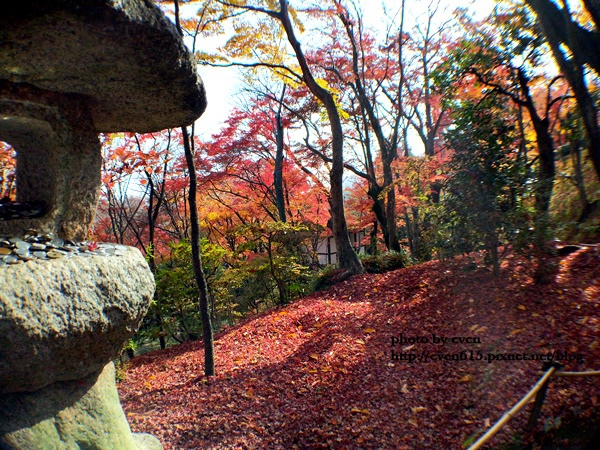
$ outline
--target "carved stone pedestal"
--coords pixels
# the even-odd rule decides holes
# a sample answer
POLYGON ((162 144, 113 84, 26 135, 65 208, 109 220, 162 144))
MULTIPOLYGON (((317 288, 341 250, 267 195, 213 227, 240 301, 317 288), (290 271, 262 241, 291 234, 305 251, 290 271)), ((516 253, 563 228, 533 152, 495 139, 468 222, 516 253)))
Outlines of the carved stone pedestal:
POLYGON ((112 360, 118 357, 124 343, 132 336, 146 312, 154 291, 154 280, 146 262, 138 250, 130 247, 119 247, 118 253, 108 256, 89 252, 53 260, 33 260, 19 264, 0 267, 0 448, 20 450, 73 449, 158 449, 163 447, 154 437, 132 435, 118 399, 112 360))
POLYGON ((57 449, 80 449, 159 450, 163 447, 155 437, 145 434, 132 434, 120 404, 115 384, 115 372, 113 364, 109 362, 102 371, 94 373, 75 381, 57 382, 35 392, 0 395, 0 448, 36 450, 57 449))

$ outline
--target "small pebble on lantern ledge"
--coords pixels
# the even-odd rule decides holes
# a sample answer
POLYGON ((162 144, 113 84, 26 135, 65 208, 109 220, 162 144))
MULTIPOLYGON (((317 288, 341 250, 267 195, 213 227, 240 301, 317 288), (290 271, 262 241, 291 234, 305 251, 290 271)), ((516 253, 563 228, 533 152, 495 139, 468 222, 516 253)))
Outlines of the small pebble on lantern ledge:
POLYGON ((49 260, 65 258, 82 257, 91 257, 98 256, 102 257, 111 256, 122 256, 124 251, 129 247, 119 244, 105 243, 101 243, 86 241, 78 242, 57 238, 52 234, 40 234, 35 230, 29 230, 22 236, 0 236, 0 267, 22 263, 34 260, 49 260))

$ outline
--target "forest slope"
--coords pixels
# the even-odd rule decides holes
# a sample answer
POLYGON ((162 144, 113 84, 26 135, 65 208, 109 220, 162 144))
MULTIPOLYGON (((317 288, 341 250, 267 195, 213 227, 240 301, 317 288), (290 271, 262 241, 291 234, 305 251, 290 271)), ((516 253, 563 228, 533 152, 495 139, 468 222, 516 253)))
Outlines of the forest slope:
MULTIPOLYGON (((577 371, 600 369, 600 247, 588 247, 558 260, 555 281, 542 287, 533 285, 527 260, 512 255, 505 259, 500 277, 495 279, 485 267, 468 270, 467 260, 435 261, 380 275, 361 275, 278 310, 268 312, 222 332, 216 336, 216 376, 207 383, 197 376, 203 372, 202 342, 189 343, 135 358, 119 388, 122 402, 133 430, 154 433, 168 449, 225 448, 459 448, 466 440, 482 433, 529 390, 539 377, 541 361, 477 361, 477 355, 561 352, 582 357, 565 363, 566 369, 577 371), (432 361, 392 360, 391 352, 421 356, 443 353, 467 355, 468 360, 432 361), (471 338, 474 342, 433 343, 433 336, 471 338), (399 338, 426 338, 429 343, 390 344, 399 338)), ((549 448, 582 448, 580 444, 600 411, 598 377, 552 379, 538 428, 550 431, 541 438, 549 448), (578 438, 558 437, 554 427, 575 422, 578 438)), ((530 406, 509 423, 492 442, 495 446, 510 442, 512 435, 523 433, 530 406)))

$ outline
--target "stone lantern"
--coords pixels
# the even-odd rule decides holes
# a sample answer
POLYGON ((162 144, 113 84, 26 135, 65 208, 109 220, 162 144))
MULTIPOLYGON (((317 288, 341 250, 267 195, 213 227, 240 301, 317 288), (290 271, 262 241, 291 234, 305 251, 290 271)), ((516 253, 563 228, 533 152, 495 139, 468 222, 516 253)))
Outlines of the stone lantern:
POLYGON ((17 198, 14 205, 0 203, 0 209, 14 207, 16 214, 0 216, 0 449, 119 449, 162 448, 154 437, 131 434, 115 389, 113 360, 118 356, 124 343, 135 333, 154 293, 154 279, 141 253, 134 248, 107 245, 91 246, 85 240, 94 216, 100 188, 101 155, 98 132, 150 132, 193 123, 206 107, 205 93, 191 58, 174 26, 150 0, 21 0, 3 7, 0 17, 0 140, 10 143, 17 152, 17 198))

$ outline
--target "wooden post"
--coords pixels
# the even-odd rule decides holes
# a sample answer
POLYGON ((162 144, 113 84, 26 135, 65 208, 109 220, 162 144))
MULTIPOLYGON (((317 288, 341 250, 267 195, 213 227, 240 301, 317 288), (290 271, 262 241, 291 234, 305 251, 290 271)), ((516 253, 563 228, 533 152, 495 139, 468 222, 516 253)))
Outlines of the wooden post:
MULTIPOLYGON (((541 388, 538 392, 536 396, 534 404, 531 411, 529 419, 525 428, 525 435, 528 436, 532 433, 534 429, 542 409, 543 405, 546 395, 549 383, 548 380, 541 388)), ((558 370, 562 369, 562 365, 558 363, 553 363, 551 366, 558 370)), ((542 366, 542 370, 550 368, 547 362, 542 366)))
POLYGON ((468 450, 477 450, 480 448, 500 430, 503 425, 507 422, 530 401, 537 392, 545 386, 548 380, 557 368, 553 365, 548 368, 544 375, 536 384, 525 397, 522 398, 513 408, 503 415, 501 419, 471 446, 468 450))

